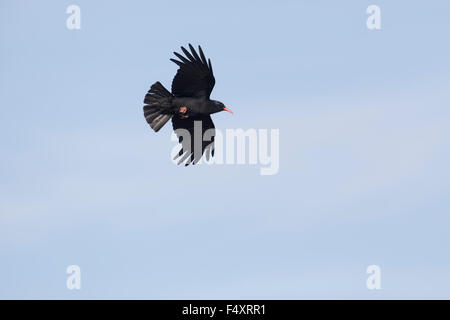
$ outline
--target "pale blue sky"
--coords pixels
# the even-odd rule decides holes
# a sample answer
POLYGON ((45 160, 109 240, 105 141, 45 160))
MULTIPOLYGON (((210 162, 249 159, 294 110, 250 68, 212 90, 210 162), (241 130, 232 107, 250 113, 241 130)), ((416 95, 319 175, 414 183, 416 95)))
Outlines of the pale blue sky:
POLYGON ((239 1, 0 1, 1 78, 0 139, 0 298, 54 298, 67 299, 116 298, 177 299, 256 298, 277 299, 322 298, 450 298, 450 196, 450 44, 448 40, 450 3, 446 1, 263 1, 243 3, 239 1), (142 99, 151 84, 158 80, 169 87, 177 66, 169 61, 172 51, 188 43, 201 44, 214 66, 216 86, 211 97, 225 102, 236 114, 218 114, 213 117, 217 128, 280 128, 280 170, 277 176, 259 176, 259 165, 176 167, 170 160, 170 126, 155 135, 142 116, 142 99), (73 292, 66 288, 66 268, 73 263, 82 267, 82 290, 73 292), (366 7, 372 3, 381 6, 382 30, 370 32, 366 27, 366 7), (382 267, 382 290, 371 291, 366 288, 366 268, 373 263, 382 267), (81 7, 81 30, 66 29, 66 7, 72 3, 81 7))

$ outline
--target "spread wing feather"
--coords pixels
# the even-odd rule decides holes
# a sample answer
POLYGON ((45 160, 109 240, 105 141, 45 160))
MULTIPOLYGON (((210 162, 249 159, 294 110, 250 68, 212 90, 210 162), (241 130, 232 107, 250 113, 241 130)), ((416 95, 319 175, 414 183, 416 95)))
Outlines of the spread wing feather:
POLYGON ((178 160, 178 164, 184 163, 186 166, 190 164, 195 164, 200 160, 203 155, 205 155, 207 161, 214 156, 214 149, 215 127, 210 115, 205 116, 195 116, 183 119, 177 116, 172 117, 172 123, 173 129, 177 136, 181 145, 179 153, 175 156, 174 160, 178 160), (197 144, 194 127, 201 125, 201 136, 199 136, 198 144, 197 144), (203 139, 208 140, 210 141, 203 141, 203 139), (178 129, 184 129, 185 131, 178 129))
POLYGON ((204 97, 208 100, 215 84, 215 79, 213 73, 211 61, 207 60, 200 46, 199 47, 200 56, 191 44, 189 45, 190 52, 182 46, 181 48, 185 56, 175 52, 174 53, 179 60, 173 59, 169 59, 179 66, 179 68, 172 82, 172 94, 178 97, 204 97))

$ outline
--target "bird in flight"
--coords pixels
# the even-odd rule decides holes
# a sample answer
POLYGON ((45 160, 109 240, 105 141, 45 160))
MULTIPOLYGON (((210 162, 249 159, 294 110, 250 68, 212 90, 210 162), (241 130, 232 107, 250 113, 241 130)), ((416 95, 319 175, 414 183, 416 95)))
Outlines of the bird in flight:
POLYGON ((174 159, 178 159, 178 164, 183 163, 187 166, 191 163, 196 164, 204 154, 207 160, 214 155, 214 147, 215 127, 210 115, 222 111, 233 112, 226 108, 222 102, 209 99, 215 83, 211 61, 206 59, 202 49, 198 47, 199 55, 193 46, 189 44, 190 52, 181 46, 184 56, 174 51, 174 55, 180 60, 169 59, 180 66, 172 82, 171 93, 159 82, 153 84, 144 99, 145 106, 143 107, 145 119, 156 133, 171 119, 173 128, 181 145, 181 149, 174 159), (193 128, 201 128, 201 139, 197 139, 193 128))

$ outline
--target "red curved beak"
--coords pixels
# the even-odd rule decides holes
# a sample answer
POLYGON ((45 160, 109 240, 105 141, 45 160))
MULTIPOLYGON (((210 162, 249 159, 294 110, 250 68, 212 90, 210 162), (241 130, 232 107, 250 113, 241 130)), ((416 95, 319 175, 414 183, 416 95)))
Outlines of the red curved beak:
POLYGON ((229 109, 225 107, 222 109, 224 110, 232 114, 234 113, 229 109))

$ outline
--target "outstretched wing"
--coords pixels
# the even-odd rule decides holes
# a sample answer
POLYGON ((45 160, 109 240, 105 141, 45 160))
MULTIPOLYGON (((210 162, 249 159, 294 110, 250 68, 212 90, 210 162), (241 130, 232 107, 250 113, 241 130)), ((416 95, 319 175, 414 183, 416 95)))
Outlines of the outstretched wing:
POLYGON ((183 47, 181 48, 186 57, 183 56, 175 52, 174 53, 181 61, 170 59, 179 66, 179 68, 172 82, 172 94, 179 97, 202 97, 209 98, 215 84, 215 80, 210 59, 206 60, 205 56, 200 46, 199 49, 200 57, 190 43, 189 46, 191 53, 183 47))
POLYGON ((207 116, 194 116, 184 119, 177 116, 172 117, 172 125, 182 147, 178 154, 174 157, 174 161, 178 159, 178 164, 185 163, 186 166, 192 163, 196 164, 204 154, 207 160, 214 156, 214 147, 215 127, 210 116, 206 115, 207 116))

